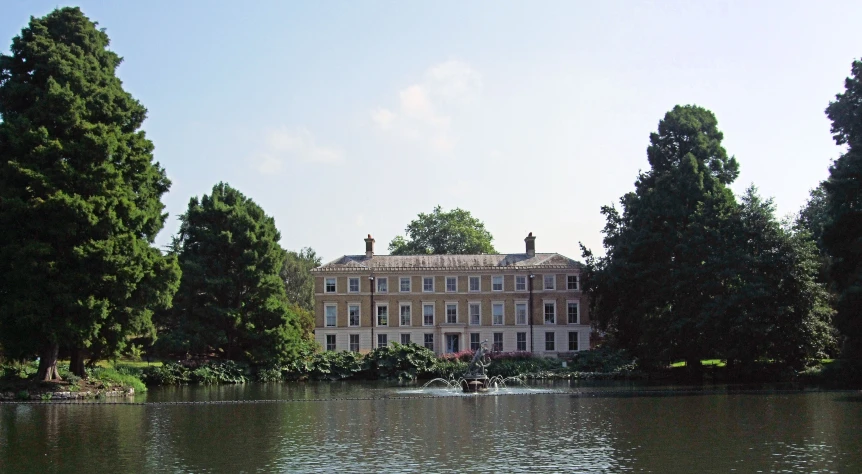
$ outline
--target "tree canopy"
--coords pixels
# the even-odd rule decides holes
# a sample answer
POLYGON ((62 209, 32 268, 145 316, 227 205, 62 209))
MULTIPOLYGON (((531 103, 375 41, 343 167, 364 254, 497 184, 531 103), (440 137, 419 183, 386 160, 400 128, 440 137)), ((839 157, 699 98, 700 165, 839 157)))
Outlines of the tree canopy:
POLYGON ((492 244, 493 237, 485 228, 483 222, 472 216, 470 212, 457 208, 447 212, 443 211, 440 206, 436 206, 430 214, 420 213, 417 219, 410 222, 405 231, 408 237, 397 236, 389 243, 389 250, 392 255, 451 254, 493 254, 497 253, 492 244))
POLYGON ((314 312, 314 278, 309 271, 321 265, 321 259, 312 248, 304 248, 299 251, 286 251, 284 263, 280 273, 284 282, 288 300, 309 312, 314 312))
POLYGON ((172 309, 164 313, 160 321, 166 331, 162 346, 171 351, 202 355, 210 355, 256 363, 281 361, 297 351, 303 339, 303 328, 295 306, 289 304, 280 272, 287 256, 279 244, 280 234, 272 217, 266 215, 261 207, 225 182, 214 186, 210 195, 191 199, 186 213, 181 216, 181 226, 173 244, 173 252, 178 256, 183 275, 172 309))
POLYGON ((60 8, 41 18, 33 18, 12 42, 11 55, 0 55, 0 256, 0 342, 9 356, 24 357, 38 352, 41 356, 38 377, 46 381, 57 377, 56 362, 61 347, 72 352, 72 371, 83 376, 82 351, 87 349, 96 355, 117 354, 133 334, 153 333, 152 311, 169 306, 180 275, 174 257, 165 257, 151 244, 166 219, 161 198, 171 185, 162 168, 153 161, 153 144, 140 129, 148 111, 123 88, 115 73, 122 59, 109 49, 109 36, 77 8, 60 8))

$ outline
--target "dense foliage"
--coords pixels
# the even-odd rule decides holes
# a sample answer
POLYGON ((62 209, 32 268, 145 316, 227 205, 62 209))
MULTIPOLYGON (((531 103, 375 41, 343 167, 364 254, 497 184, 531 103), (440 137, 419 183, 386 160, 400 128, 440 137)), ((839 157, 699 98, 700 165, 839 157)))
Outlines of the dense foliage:
POLYGON ((162 339, 162 349, 174 353, 185 353, 258 363, 285 361, 303 345, 303 328, 295 307, 287 301, 284 284, 279 273, 284 262, 286 252, 279 246, 280 234, 273 221, 256 203, 225 183, 214 185, 211 195, 191 199, 187 212, 181 216, 181 227, 174 241, 172 252, 178 256, 183 275, 172 309, 161 314, 160 322, 165 333, 162 339))
POLYGON ((436 206, 431 214, 420 213, 417 219, 410 222, 405 231, 409 239, 397 235, 389 244, 389 250, 392 255, 453 254, 493 254, 497 253, 492 244, 493 237, 480 220, 472 216, 470 212, 457 208, 447 212, 442 211, 441 206, 436 206))
POLYGON ((84 350, 98 358, 122 352, 130 336, 145 334, 153 336, 152 310, 169 306, 180 276, 175 257, 164 257, 152 244, 166 217, 160 198, 170 188, 164 170, 152 158, 153 145, 141 129, 147 110, 125 90, 115 73, 122 59, 108 48, 109 37, 77 8, 60 8, 42 18, 34 18, 12 42, 11 55, 0 55, 0 256, 0 340, 8 357, 18 358, 40 355, 39 380, 57 379, 57 360, 60 347, 71 352, 73 373, 84 377, 84 350))
POLYGON ((287 251, 280 274, 283 279, 288 300, 309 312, 314 313, 314 278, 309 271, 321 265, 321 259, 312 248, 304 248, 299 251, 287 251))

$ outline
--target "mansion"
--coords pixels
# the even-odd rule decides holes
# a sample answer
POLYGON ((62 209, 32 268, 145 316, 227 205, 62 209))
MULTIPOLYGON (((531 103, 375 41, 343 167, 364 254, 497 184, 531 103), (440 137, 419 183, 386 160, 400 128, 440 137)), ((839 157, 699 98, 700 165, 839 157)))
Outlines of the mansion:
POLYGON ((368 235, 365 255, 347 255, 312 270, 315 281, 315 338, 326 350, 366 352, 393 342, 420 344, 439 354, 478 348, 481 342, 487 340, 490 348, 496 351, 528 351, 538 355, 554 355, 590 349, 590 325, 586 295, 582 294, 579 280, 581 264, 560 254, 535 252, 535 237, 531 234, 525 239, 527 252, 512 254, 449 255, 421 255, 399 256, 374 254, 374 239, 368 235))

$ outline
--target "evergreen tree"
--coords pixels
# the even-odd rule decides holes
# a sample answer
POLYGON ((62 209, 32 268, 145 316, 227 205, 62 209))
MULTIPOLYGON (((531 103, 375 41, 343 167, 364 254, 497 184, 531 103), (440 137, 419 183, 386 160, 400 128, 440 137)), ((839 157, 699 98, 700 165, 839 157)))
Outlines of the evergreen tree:
POLYGON ((165 258, 152 244, 166 217, 160 198, 170 188, 164 170, 152 158, 153 145, 140 129, 147 110, 125 90, 115 73, 122 59, 109 49, 109 37, 77 8, 60 8, 42 18, 33 18, 13 41, 10 55, 0 55, 0 244, 0 341, 12 358, 40 354, 39 379, 57 379, 56 364, 60 348, 71 350, 73 373, 83 375, 83 350, 89 349, 97 355, 117 354, 132 335, 153 332, 152 309, 169 306, 180 275, 174 258, 165 258))
POLYGON ((173 245, 183 271, 180 287, 171 310, 164 313, 161 322, 166 332, 161 342, 170 350, 199 354, 212 354, 229 359, 258 363, 282 360, 294 353, 302 342, 303 331, 296 307, 288 302, 280 272, 285 259, 285 251, 279 246, 280 235, 273 220, 256 203, 225 183, 215 185, 210 195, 191 199, 186 213, 181 216, 181 226, 173 245))

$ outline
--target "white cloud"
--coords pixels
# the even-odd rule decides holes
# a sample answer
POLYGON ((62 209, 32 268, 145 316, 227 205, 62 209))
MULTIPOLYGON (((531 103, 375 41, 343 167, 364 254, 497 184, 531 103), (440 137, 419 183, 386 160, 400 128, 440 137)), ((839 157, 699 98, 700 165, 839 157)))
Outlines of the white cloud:
POLYGON ((326 146, 318 145, 315 138, 311 132, 305 128, 293 129, 282 127, 276 129, 272 129, 267 132, 264 142, 264 148, 255 155, 258 170, 264 173, 277 173, 283 168, 286 161, 293 160, 304 162, 329 164, 343 162, 343 153, 338 149, 326 146))
POLYGON ((405 87, 398 92, 398 108, 396 112, 387 108, 379 107, 370 112, 371 120, 380 130, 397 136, 402 139, 422 142, 441 152, 451 151, 455 145, 451 127, 453 114, 457 111, 458 106, 475 101, 481 93, 482 85, 481 75, 466 63, 453 60, 434 65, 426 72, 423 81, 405 87))

